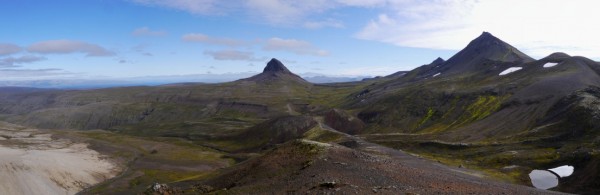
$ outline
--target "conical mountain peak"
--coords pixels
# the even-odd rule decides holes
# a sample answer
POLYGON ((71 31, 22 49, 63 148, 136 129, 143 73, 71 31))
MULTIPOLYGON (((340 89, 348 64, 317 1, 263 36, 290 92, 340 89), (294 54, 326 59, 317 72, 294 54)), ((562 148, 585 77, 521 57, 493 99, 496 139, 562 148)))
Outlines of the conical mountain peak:
POLYGON ((491 34, 491 33, 485 31, 477 38, 486 39, 499 39, 491 34))
POLYGON ((268 84, 269 83, 279 83, 284 82, 289 83, 293 83, 305 85, 311 84, 304 79, 288 70, 283 63, 275 58, 272 58, 267 64, 262 73, 253 76, 245 79, 241 79, 241 81, 251 81, 268 84))
POLYGON ((489 47, 495 45, 500 47, 496 49, 498 49, 506 47, 513 47, 498 38, 494 36, 490 33, 484 31, 481 35, 472 41, 470 43, 465 49, 469 48, 478 47, 489 47))
POLYGON ((520 51, 516 48, 487 32, 483 32, 480 36, 473 40, 464 48, 445 62, 445 66, 447 66, 449 72, 454 73, 458 73, 468 71, 473 71, 484 70, 490 67, 483 65, 491 61, 500 62, 521 63, 533 61, 534 59, 520 51))
POLYGON ((267 64, 263 71, 263 73, 270 72, 276 72, 291 73, 285 66, 283 63, 275 58, 272 58, 267 64))

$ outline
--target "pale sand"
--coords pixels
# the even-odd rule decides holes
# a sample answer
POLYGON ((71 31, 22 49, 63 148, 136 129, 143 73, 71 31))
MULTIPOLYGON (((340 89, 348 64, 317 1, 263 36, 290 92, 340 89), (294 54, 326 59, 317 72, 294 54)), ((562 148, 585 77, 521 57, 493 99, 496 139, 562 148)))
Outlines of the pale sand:
POLYGON ((85 188, 98 183, 115 176, 119 171, 117 167, 97 152, 88 148, 86 144, 80 143, 73 143, 67 140, 55 140, 51 139, 49 134, 40 134, 34 129, 20 130, 4 127, 0 132, 0 137, 5 138, 0 140, 0 194, 34 194, 38 195, 49 194, 74 194, 85 188))

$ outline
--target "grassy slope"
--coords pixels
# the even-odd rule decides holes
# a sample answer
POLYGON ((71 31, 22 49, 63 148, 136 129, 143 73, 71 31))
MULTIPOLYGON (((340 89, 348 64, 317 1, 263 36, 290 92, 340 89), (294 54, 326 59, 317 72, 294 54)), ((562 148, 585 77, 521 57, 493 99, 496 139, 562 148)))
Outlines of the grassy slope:
POLYGON ((203 147, 184 140, 172 138, 146 138, 130 136, 103 131, 58 131, 55 136, 59 136, 64 138, 75 139, 90 143, 90 147, 106 155, 123 166, 124 170, 118 177, 111 179, 85 191, 85 194, 107 193, 114 194, 128 194, 137 193, 143 191, 151 184, 155 182, 168 183, 194 179, 198 179, 208 177, 214 171, 220 168, 227 167, 235 163, 234 159, 225 153, 208 148, 203 147))

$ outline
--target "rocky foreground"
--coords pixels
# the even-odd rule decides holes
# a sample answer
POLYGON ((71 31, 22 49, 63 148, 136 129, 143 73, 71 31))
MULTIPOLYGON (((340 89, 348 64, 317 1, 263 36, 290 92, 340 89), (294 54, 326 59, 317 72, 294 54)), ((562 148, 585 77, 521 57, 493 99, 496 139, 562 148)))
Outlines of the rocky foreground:
POLYGON ((38 130, 28 129, 13 125, 0 122, 0 194, 74 194, 85 188, 103 181, 109 178, 116 176, 119 171, 118 167, 105 158, 97 152, 88 148, 86 144, 80 143, 74 143, 68 140, 60 139, 53 139, 51 135, 38 130))

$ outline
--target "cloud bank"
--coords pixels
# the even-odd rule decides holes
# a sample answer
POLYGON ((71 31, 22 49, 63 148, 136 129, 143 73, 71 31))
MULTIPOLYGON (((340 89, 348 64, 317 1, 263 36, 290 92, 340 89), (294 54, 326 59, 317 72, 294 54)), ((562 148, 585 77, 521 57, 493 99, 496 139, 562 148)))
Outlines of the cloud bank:
POLYGON ((320 50, 308 42, 294 39, 284 39, 275 37, 267 40, 265 45, 264 45, 263 49, 267 51, 285 51, 290 52, 301 55, 306 55, 325 56, 329 55, 329 52, 324 50, 320 50))
POLYGON ((51 40, 47 41, 44 41, 32 44, 27 49, 28 52, 44 54, 60 54, 79 53, 83 53, 89 57, 93 57, 114 56, 115 53, 104 48, 98 45, 93 44, 79 41, 67 40, 51 40))
POLYGON ((373 19, 355 35, 359 38, 394 44, 400 46, 436 49, 444 49, 457 50, 463 48, 471 40, 483 31, 487 31, 519 48, 532 56, 543 57, 553 52, 563 51, 573 55, 584 55, 590 57, 600 57, 600 41, 597 37, 600 32, 600 26, 595 24, 595 20, 600 17, 600 12, 596 11, 597 1, 583 0, 564 1, 556 0, 533 0, 529 1, 511 0, 489 0, 485 1, 467 0, 447 0, 421 1, 410 0, 406 1, 386 1, 386 8, 378 17, 373 19))
POLYGON ((215 0, 167 0, 169 1, 161 0, 130 0, 133 2, 140 4, 149 6, 153 6, 164 7, 189 12, 195 14, 211 15, 215 15, 223 12, 224 9, 233 5, 238 1, 234 0, 229 1, 215 0))
MULTIPOLYGON (((309 42, 295 39, 286 39, 275 37, 266 40, 248 41, 222 37, 214 37, 199 33, 190 33, 182 36, 182 40, 186 42, 195 42, 213 45, 231 47, 236 47, 247 46, 249 47, 262 46, 262 50, 267 51, 277 51, 294 53, 298 55, 329 56, 329 52, 318 48, 309 42)), ((204 54, 211 56, 215 59, 220 60, 244 60, 253 61, 257 60, 252 52, 245 52, 228 49, 229 50, 215 51, 205 51, 204 54)))
POLYGON ((251 52, 246 52, 234 50, 223 50, 219 51, 205 51, 204 54, 211 57, 216 60, 231 60, 250 61, 259 61, 261 60, 255 58, 253 53, 251 52))
POLYGON ((5 67, 3 68, 12 67, 18 67, 23 64, 31 63, 39 61, 46 60, 46 58, 44 57, 35 56, 31 55, 25 55, 27 56, 15 57, 11 57, 0 59, 0 67, 5 67))
POLYGON ((0 56, 9 55, 18 53, 22 51, 22 48, 16 45, 8 43, 0 43, 0 56))
POLYGON ((590 57, 600 57, 600 39, 596 39, 600 31, 600 25, 595 24, 600 15, 597 9, 597 0, 531 0, 527 1, 517 0, 432 0, 428 1, 414 0, 307 0, 303 1, 287 0, 234 0, 228 1, 206 0, 178 0, 170 1, 148 0, 130 0, 136 3, 148 6, 165 7, 189 12, 193 14, 216 15, 228 15, 239 14, 243 17, 255 18, 256 21, 278 26, 297 26, 312 29, 328 27, 340 28, 354 21, 343 21, 330 13, 349 8, 370 9, 377 13, 371 20, 355 33, 356 38, 393 44, 397 46, 449 50, 459 50, 483 31, 487 31, 512 44, 531 55, 538 57, 542 57, 556 51, 562 51, 574 55, 584 55, 590 57))

